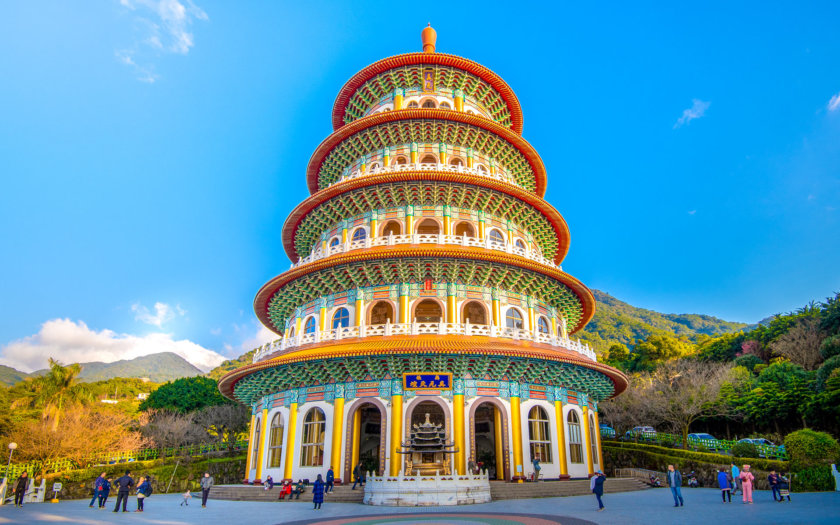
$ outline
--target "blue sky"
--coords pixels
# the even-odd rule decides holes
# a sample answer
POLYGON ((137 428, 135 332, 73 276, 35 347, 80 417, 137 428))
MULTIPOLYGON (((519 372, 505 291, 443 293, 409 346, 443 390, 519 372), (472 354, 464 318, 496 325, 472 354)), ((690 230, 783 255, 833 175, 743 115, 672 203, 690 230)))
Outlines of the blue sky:
POLYGON ((252 298, 265 281, 289 267, 279 237, 286 214, 305 197, 304 170, 311 153, 331 131, 330 108, 339 89, 357 70, 385 56, 420 50, 420 30, 430 21, 438 32, 438 51, 466 56, 497 71, 516 91, 524 111, 524 135, 542 155, 550 177, 546 198, 566 217, 573 239, 563 268, 590 285, 639 306, 675 313, 705 313, 749 323, 840 291, 840 4, 755 2, 686 4, 463 2, 428 8, 390 2, 224 2, 201 0, 107 0, 80 2, 20 0, 0 3, 0 241, 0 362, 32 370, 53 354, 68 360, 112 360, 162 349, 176 351, 207 368, 223 356, 235 356, 265 339, 252 312, 252 298))

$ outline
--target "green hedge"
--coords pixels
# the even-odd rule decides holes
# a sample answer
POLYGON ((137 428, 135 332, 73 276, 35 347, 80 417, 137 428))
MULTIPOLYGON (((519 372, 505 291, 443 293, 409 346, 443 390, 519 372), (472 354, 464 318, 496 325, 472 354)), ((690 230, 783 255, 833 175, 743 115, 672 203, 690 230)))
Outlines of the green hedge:
POLYGON ((799 492, 822 491, 835 491, 835 482, 829 465, 820 465, 802 469, 796 472, 793 481, 792 490, 799 492))
POLYGON ((791 468, 787 461, 771 460, 756 458, 741 458, 720 454, 690 451, 659 446, 617 441, 604 441, 604 447, 610 447, 615 449, 634 450, 644 451, 664 457, 685 459, 703 463, 730 465, 733 461, 737 464, 748 463, 754 468, 768 471, 774 469, 781 472, 786 472, 791 468))

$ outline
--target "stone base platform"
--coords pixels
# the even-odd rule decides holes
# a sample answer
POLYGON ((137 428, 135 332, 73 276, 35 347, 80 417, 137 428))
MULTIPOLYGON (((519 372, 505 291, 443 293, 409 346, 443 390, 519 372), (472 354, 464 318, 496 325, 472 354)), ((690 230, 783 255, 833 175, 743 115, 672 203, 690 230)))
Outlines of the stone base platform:
POLYGON ((365 488, 364 503, 370 505, 393 506, 448 506, 486 503, 491 501, 491 492, 488 474, 484 473, 476 475, 421 476, 417 475, 409 476, 368 476, 365 488))

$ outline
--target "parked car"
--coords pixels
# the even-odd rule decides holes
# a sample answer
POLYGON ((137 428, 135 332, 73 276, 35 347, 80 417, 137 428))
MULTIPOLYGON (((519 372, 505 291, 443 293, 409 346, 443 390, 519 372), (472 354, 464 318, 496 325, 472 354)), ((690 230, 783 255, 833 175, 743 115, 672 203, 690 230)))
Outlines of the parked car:
POLYGON ((784 445, 778 446, 766 438, 745 438, 738 441, 740 442, 751 443, 756 446, 760 458, 774 459, 784 455, 786 451, 784 445))
POLYGON ((623 439, 626 440, 633 440, 637 438, 644 440, 651 440, 655 438, 657 434, 656 430, 650 426, 638 426, 626 432, 623 439))
POLYGON ((720 447, 719 441, 713 435, 706 433, 692 433, 687 435, 689 446, 695 447, 702 446, 712 451, 717 451, 720 447))
POLYGON ((601 436, 611 438, 616 438, 616 432, 613 428, 606 424, 602 423, 598 426, 600 426, 600 430, 601 436))

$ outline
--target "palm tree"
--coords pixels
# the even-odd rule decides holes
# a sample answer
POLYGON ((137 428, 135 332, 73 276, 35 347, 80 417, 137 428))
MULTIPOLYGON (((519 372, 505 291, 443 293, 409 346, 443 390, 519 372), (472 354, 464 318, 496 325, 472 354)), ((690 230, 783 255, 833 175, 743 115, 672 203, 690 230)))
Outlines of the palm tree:
POLYGON ((16 400, 14 404, 18 406, 25 403, 33 407, 42 407, 42 418, 52 420, 52 431, 56 431, 60 423, 61 417, 68 404, 87 401, 90 397, 87 389, 77 383, 77 378, 81 371, 81 367, 78 363, 65 366, 53 358, 49 358, 50 369, 45 375, 32 379, 31 388, 26 395, 16 400))

